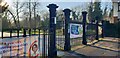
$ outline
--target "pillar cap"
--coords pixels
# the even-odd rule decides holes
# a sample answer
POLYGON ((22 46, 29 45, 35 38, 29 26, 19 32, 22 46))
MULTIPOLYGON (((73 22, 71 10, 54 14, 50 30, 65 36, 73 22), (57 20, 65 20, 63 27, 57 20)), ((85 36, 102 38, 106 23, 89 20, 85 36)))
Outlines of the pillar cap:
POLYGON ((87 14, 87 11, 83 11, 82 14, 87 14))
POLYGON ((71 12, 71 10, 67 8, 62 11, 64 12, 71 12))
POLYGON ((50 4, 46 7, 51 8, 57 8, 59 7, 55 4, 50 4))

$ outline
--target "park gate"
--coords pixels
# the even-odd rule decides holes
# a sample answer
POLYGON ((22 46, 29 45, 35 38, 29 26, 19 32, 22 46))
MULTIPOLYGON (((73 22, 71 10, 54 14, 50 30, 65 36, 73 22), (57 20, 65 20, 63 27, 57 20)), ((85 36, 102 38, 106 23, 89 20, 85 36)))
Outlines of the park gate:
POLYGON ((84 45, 82 44, 86 45, 93 42, 95 40, 99 40, 100 37, 104 37, 103 31, 104 31, 103 21, 98 21, 98 20, 97 16, 95 22, 89 23, 86 21, 87 13, 86 11, 83 11, 82 14, 83 19, 82 22, 71 20, 70 16, 70 12, 73 11, 69 9, 65 9, 63 10, 65 18, 65 22, 64 25, 65 23, 64 27, 65 25, 64 30, 65 28, 64 32, 65 36, 64 37, 64 42, 65 40, 64 45, 64 50, 67 51, 71 50, 71 48, 77 45, 84 45))
POLYGON ((56 21, 56 8, 58 8, 59 7, 55 4, 50 4, 47 6, 49 9, 49 14, 50 12, 49 18, 50 18, 49 22, 49 26, 40 27, 40 26, 36 28, 28 28, 30 27, 18 28, 19 27, 15 28, 7 29, 2 30, 2 40, 0 40, 0 45, 3 45, 1 46, 0 47, 0 54, 2 57, 6 57, 10 56, 11 58, 16 56, 20 58, 22 58, 19 56, 23 56, 24 58, 29 57, 41 57, 46 58, 46 56, 49 56, 49 58, 53 58, 57 56, 57 51, 60 50, 69 51, 72 49, 70 48, 81 44, 87 45, 88 39, 88 38, 92 38, 92 40, 97 39, 95 40, 99 40, 98 27, 102 25, 99 25, 97 20, 96 19, 96 23, 88 23, 86 22, 86 18, 87 12, 85 11, 82 12, 83 17, 83 21, 82 22, 78 22, 70 20, 70 14, 71 10, 69 9, 65 9, 63 10, 65 18, 65 20, 61 21, 56 21), (4 36, 4 32, 9 32, 9 36, 5 37, 4 36), (62 24, 60 25, 55 24, 60 22, 62 22, 62 24), (94 29, 90 28, 93 24, 93 28, 94 29), (85 31, 89 31, 88 33, 85 31), (55 28, 58 27, 60 28, 55 28), (78 35, 80 36, 76 36, 77 35, 78 35), (76 37, 74 38, 75 35, 76 37))

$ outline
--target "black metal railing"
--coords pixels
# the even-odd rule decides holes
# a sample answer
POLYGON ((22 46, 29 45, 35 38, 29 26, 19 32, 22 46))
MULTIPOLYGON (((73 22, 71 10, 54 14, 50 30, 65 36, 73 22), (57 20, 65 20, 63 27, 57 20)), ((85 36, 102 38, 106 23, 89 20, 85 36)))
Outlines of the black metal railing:
POLYGON ((38 50, 37 51, 39 55, 39 57, 44 57, 48 56, 48 46, 49 48, 48 44, 49 40, 49 36, 48 29, 50 28, 44 27, 40 27, 42 28, 37 28, 31 29, 27 28, 13 29, 6 29, 2 30, 1 34, 2 32, 2 34, 0 38, 3 40, 1 40, 2 46, 1 48, 0 46, 1 51, 9 51, 11 53, 6 52, 3 53, 3 52, 0 53, 1 55, 2 53, 3 57, 10 56, 11 57, 16 56, 21 57, 22 56, 26 57, 30 57, 30 55, 32 56, 32 54, 29 54, 30 53, 34 53, 28 50, 31 48, 32 51, 32 49, 30 45, 32 45, 32 43, 36 41, 37 42, 33 44, 37 44, 38 50), (8 53, 8 55, 3 54, 5 53, 8 53), (4 48, 8 49, 6 50, 2 49, 4 48), (13 51, 15 53, 12 54, 13 51), (16 45, 18 46, 15 46, 16 45), (21 53, 22 52, 24 53, 21 53), (13 55, 14 54, 16 55, 13 55))

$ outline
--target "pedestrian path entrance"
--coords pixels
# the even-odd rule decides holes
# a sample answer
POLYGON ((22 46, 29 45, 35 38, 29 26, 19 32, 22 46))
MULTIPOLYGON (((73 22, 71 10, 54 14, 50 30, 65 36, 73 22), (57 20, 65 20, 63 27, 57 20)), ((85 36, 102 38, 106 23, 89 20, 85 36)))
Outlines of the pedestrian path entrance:
POLYGON ((85 11, 82 12, 82 16, 80 20, 82 21, 78 21, 74 19, 70 18, 71 12, 75 12, 69 9, 68 8, 63 10, 63 14, 62 15, 64 16, 62 20, 55 20, 58 19, 57 14, 57 10, 55 10, 59 7, 55 4, 50 4, 47 6, 49 9, 49 15, 48 26, 40 26, 40 23, 38 27, 33 28, 29 27, 32 25, 26 27, 26 26, 20 28, 18 25, 16 28, 3 29, 1 32, 1 37, 2 39, 0 41, 0 56, 3 57, 7 57, 5 56, 12 57, 18 57, 23 56, 24 58, 28 57, 33 58, 31 57, 37 58, 35 57, 50 58, 56 58, 58 54, 59 56, 59 51, 73 51, 69 53, 65 53, 65 55, 71 55, 71 53, 76 53, 73 55, 82 55, 93 56, 109 55, 113 55, 117 56, 117 54, 113 54, 113 53, 117 53, 119 50, 119 49, 115 47, 118 47, 119 45, 119 41, 118 43, 115 38, 114 40, 109 40, 114 38, 107 39, 104 39, 100 40, 100 38, 104 38, 104 21, 102 20, 100 21, 97 16, 93 22, 87 22, 87 12, 85 11), (8 34, 10 36, 6 36, 4 37, 5 34, 4 33, 8 34), (111 54, 108 54, 109 53, 111 54))
POLYGON ((102 39, 94 44, 94 43, 90 45, 86 45, 80 46, 77 47, 72 49, 72 51, 74 51, 76 53, 88 56, 93 57, 99 57, 97 56, 102 57, 107 57, 105 58, 111 57, 115 58, 119 56, 119 49, 118 45, 119 47, 119 42, 113 42, 110 40, 114 38, 111 38, 108 40, 105 41, 103 40, 108 38, 103 38, 105 39, 102 39))

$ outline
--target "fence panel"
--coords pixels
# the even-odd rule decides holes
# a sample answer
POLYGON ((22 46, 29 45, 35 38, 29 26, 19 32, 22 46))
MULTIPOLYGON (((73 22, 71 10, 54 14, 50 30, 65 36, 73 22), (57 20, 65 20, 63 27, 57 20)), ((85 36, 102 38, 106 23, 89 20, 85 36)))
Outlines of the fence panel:
POLYGON ((22 36, 26 34, 22 34, 24 33, 23 30, 20 30, 19 34, 21 35, 18 37, 17 38, 18 33, 16 33, 16 30, 12 30, 11 28, 12 32, 13 33, 9 32, 11 33, 7 33, 9 31, 10 31, 9 29, 6 33, 6 31, 3 32, 3 35, 4 37, 0 39, 0 56, 3 57, 36 57, 40 56, 38 57, 48 56, 48 44, 49 40, 48 42, 49 37, 48 30, 46 29, 36 29, 36 31, 32 29, 30 29, 34 31, 31 31, 31 33, 32 34, 30 37, 28 33, 29 29, 25 29, 26 31, 27 36, 25 37, 22 36), (5 33, 9 34, 10 35, 11 34, 11 37, 9 36, 6 37, 5 35, 7 35, 5 33))
POLYGON ((87 43, 90 43, 94 41, 95 39, 96 41, 96 25, 92 24, 87 24, 86 27, 86 35, 87 43))
POLYGON ((64 30, 65 30, 64 21, 60 20, 61 21, 57 21, 56 28, 56 44, 57 50, 64 50, 65 39, 65 35, 64 30))

